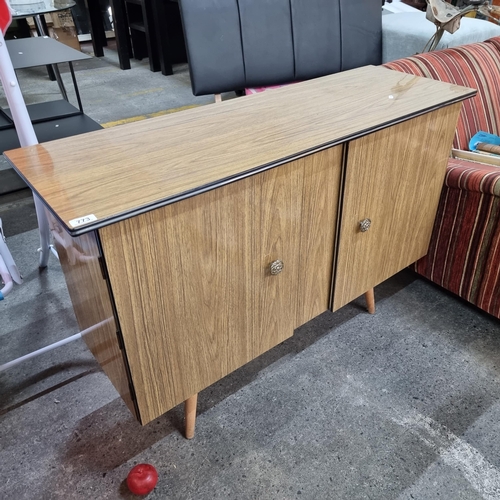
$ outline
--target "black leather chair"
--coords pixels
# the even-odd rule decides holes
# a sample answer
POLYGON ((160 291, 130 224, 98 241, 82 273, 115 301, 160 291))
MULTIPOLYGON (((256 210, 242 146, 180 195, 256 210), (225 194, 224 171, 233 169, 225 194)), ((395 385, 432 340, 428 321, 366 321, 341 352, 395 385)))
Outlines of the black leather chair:
POLYGON ((381 6, 379 0, 179 0, 193 91, 194 95, 216 94, 251 87, 267 86, 309 79, 370 64, 379 65, 382 59, 381 6))

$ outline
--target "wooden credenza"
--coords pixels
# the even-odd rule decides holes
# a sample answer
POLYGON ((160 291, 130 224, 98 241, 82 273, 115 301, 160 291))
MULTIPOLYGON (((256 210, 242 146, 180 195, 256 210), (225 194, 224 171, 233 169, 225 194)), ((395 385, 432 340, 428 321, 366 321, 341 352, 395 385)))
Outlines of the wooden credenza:
POLYGON ((426 254, 462 99, 472 96, 476 91, 375 67, 365 67, 272 91, 97 132, 7 152, 6 157, 47 206, 54 237, 77 318, 87 344, 135 416, 143 425, 291 336, 295 328, 327 310, 339 308, 426 254))

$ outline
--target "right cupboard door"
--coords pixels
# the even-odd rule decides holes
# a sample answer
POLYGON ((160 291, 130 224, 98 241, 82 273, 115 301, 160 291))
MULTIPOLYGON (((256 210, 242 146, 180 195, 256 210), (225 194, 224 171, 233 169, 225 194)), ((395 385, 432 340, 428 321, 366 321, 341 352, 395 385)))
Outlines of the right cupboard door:
POLYGON ((388 278, 426 254, 428 247, 458 116, 462 104, 458 103, 428 113, 350 142, 348 146, 336 268, 333 285, 332 310, 336 310, 388 278))

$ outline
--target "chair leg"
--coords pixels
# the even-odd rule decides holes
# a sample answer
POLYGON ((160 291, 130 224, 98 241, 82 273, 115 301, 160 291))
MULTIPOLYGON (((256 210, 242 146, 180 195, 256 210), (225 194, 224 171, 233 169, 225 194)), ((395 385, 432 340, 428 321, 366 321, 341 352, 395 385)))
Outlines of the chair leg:
POLYGON ((374 314, 376 309, 375 306, 375 301, 374 290, 373 288, 364 293, 367 306, 367 309, 370 314, 374 314))
POLYGON ((197 400, 198 394, 195 394, 186 400, 184 404, 185 414, 185 437, 188 439, 193 439, 195 432, 196 414, 197 404, 197 400))

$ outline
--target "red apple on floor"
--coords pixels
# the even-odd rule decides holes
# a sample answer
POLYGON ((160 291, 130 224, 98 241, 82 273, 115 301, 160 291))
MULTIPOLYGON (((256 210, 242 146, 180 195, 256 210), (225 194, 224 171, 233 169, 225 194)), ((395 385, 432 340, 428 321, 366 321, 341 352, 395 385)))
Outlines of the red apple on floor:
POLYGON ((158 474, 154 466, 147 464, 139 464, 132 468, 127 477, 127 485, 131 492, 138 495, 145 495, 151 492, 156 486, 158 479, 158 474))

